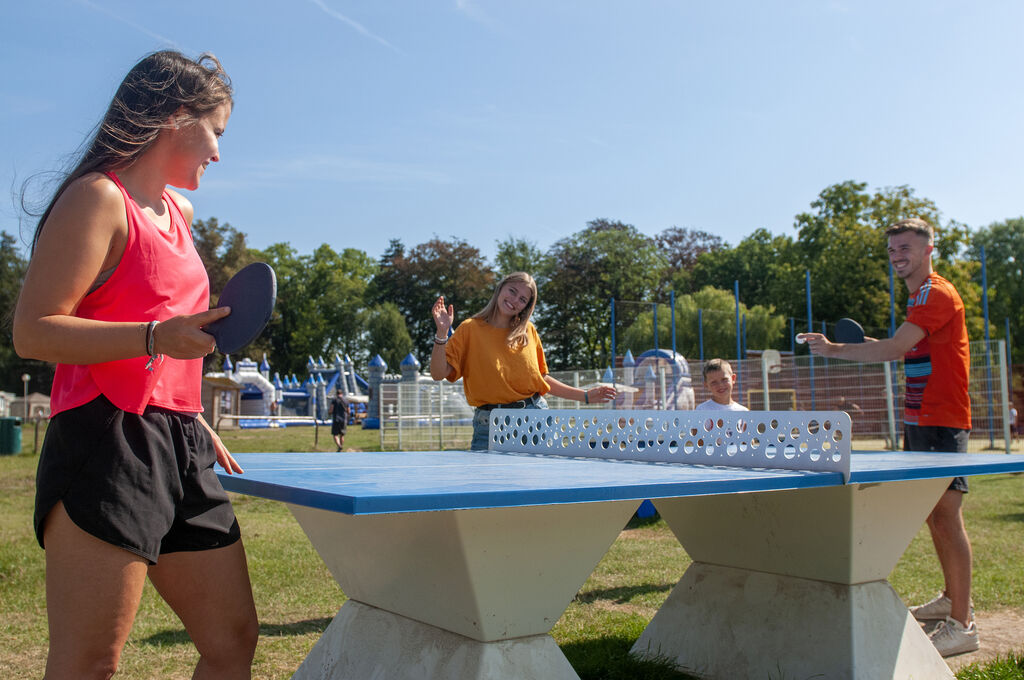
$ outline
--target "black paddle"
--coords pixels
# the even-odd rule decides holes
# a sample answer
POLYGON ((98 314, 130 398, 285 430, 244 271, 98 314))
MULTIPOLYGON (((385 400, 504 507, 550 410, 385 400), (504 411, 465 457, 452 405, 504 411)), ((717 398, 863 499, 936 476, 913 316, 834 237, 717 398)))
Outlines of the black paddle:
POLYGON ((858 322, 850 318, 843 318, 836 322, 834 334, 836 343, 852 344, 865 342, 865 335, 864 330, 858 322))
POLYGON ((276 301, 276 276, 273 269, 266 263, 259 262, 248 265, 238 272, 227 282, 218 300, 217 307, 227 306, 231 308, 230 314, 205 326, 203 330, 215 337, 218 350, 225 354, 232 354, 243 348, 258 337, 269 321, 276 301))

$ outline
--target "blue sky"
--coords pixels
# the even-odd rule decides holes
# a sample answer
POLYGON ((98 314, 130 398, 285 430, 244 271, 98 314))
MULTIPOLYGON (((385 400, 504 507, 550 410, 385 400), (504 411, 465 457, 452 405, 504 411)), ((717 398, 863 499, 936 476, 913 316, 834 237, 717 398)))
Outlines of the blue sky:
MULTIPOLYGON (((945 217, 976 227, 1024 214, 1024 87, 1024 2, 793 1, 787 2, 422 0, 412 2, 317 0, 270 2, 231 0, 34 0, 4 3, 0 15, 0 179, 6 193, 32 174, 60 166, 100 118, 119 80, 135 61, 149 51, 173 46, 191 55, 210 50, 222 60, 236 87, 236 107, 222 144, 222 159, 191 198, 199 218, 216 217, 245 232, 254 248, 287 241, 302 254, 321 245, 359 248, 377 259, 393 237, 413 246, 435 236, 464 238, 491 258, 495 242, 514 234, 545 248, 596 218, 622 220, 653 236, 671 225, 707 230, 734 244, 759 227, 791 235, 793 219, 829 184, 854 178, 874 188, 906 184, 936 202, 945 217)), ((6 195, 0 205, 0 229, 19 234, 18 212, 6 195)))

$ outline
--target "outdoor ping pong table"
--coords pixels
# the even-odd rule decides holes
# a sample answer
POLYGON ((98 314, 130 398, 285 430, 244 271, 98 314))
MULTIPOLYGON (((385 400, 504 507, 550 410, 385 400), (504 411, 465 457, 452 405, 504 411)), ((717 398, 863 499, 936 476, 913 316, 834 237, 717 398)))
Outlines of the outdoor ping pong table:
POLYGON ((694 561, 633 647, 633 654, 666 658, 699 677, 953 678, 952 673, 885 579, 953 476, 1024 471, 1024 458, 1003 455, 849 452, 847 423, 817 412, 801 420, 802 433, 773 413, 718 416, 703 429, 687 413, 657 412, 543 412, 549 426, 523 426, 521 412, 512 414, 508 433, 495 435, 495 423, 509 422, 509 412, 494 410, 491 448, 547 449, 563 456, 521 452, 268 453, 236 455, 246 474, 220 477, 227 490, 286 502, 348 598, 293 678, 343 679, 579 678, 548 633, 644 498, 651 500, 694 561), (790 467, 825 458, 824 470, 722 466, 751 453, 751 462, 790 467))

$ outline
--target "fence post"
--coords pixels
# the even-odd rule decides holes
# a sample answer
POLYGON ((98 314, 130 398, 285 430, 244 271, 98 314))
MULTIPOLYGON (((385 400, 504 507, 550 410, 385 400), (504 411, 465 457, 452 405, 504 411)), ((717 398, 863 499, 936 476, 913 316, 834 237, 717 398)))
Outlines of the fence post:
POLYGON ((667 399, 666 374, 666 370, 664 366, 660 366, 659 369, 659 385, 661 401, 661 410, 668 410, 667 399))
POLYGON ((769 411, 771 410, 770 403, 768 376, 768 366, 764 354, 764 350, 762 350, 761 363, 762 384, 763 392, 763 400, 764 410, 769 411))
POLYGON ((704 361, 704 352, 703 329, 702 309, 698 309, 697 312, 698 336, 699 348, 699 360, 704 361))
POLYGON ((439 440, 439 450, 444 450, 444 411, 443 407, 444 403, 444 381, 437 381, 438 395, 438 418, 439 440))
POLYGON ((1011 453, 1011 445, 1010 418, 1009 407, 1010 401, 1008 387, 1008 364, 1006 352, 1007 344, 1005 340, 998 340, 998 346, 1000 385, 1000 394, 1002 406, 1002 415, 1003 431, 1005 446, 1005 454, 1011 453))
MULTIPOLYGON (((383 382, 378 382, 375 388, 371 385, 371 404, 373 397, 373 393, 376 393, 377 405, 377 415, 380 447, 381 451, 386 451, 385 444, 385 421, 383 405, 384 394, 383 396, 384 386, 383 382)), ((366 419, 370 418, 371 411, 368 406, 366 419)))
POLYGON ((888 425, 890 444, 890 450, 897 451, 896 436, 896 427, 894 401, 893 379, 891 365, 892 362, 887 361, 883 362, 885 379, 886 402, 888 425))
POLYGON ((402 406, 403 398, 403 392, 406 385, 403 381, 396 384, 397 390, 396 407, 395 411, 397 431, 397 450, 403 451, 403 410, 402 406))

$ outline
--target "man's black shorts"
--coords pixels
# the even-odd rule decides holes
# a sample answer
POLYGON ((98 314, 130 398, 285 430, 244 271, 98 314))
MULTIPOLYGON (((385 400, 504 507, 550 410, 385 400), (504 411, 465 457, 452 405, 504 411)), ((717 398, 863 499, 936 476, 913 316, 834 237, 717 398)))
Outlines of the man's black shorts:
POLYGON ((39 459, 34 523, 38 542, 42 547, 44 518, 61 501, 73 522, 87 533, 156 563, 160 554, 211 549, 230 545, 240 538, 239 527, 227 496, 213 470, 216 455, 211 436, 195 416, 149 406, 142 416, 121 411, 102 395, 87 404, 55 415, 50 421, 39 459))
MULTIPOLYGON (((904 451, 967 453, 970 430, 938 426, 922 426, 905 424, 904 451)), ((968 484, 965 477, 954 477, 948 489, 968 493, 968 484)))

